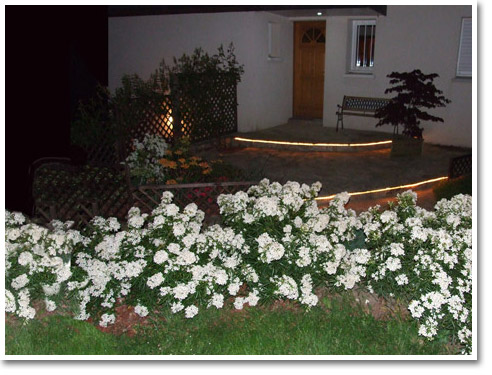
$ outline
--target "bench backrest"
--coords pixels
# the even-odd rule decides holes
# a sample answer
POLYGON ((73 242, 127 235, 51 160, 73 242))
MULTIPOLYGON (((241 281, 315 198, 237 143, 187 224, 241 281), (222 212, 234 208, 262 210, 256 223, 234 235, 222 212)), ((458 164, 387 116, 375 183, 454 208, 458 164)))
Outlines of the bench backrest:
POLYGON ((344 96, 342 107, 343 111, 367 112, 374 112, 378 109, 384 106, 388 103, 389 99, 383 98, 360 97, 348 96, 344 96))

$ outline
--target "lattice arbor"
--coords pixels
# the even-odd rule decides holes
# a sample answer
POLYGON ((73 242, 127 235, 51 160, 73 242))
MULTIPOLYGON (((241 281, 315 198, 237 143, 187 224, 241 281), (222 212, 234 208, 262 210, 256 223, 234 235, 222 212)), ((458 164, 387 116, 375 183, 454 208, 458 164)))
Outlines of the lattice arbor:
POLYGON ((133 140, 136 139, 142 141, 146 134, 157 134, 165 138, 167 143, 173 143, 175 135, 175 122, 173 116, 173 110, 170 96, 162 95, 156 99, 146 101, 146 103, 137 103, 140 98, 133 98, 136 108, 133 114, 134 120, 132 124, 123 127, 119 131, 120 140, 122 147, 120 159, 123 160, 133 151, 133 140))
POLYGON ((33 180, 34 220, 41 223, 46 223, 54 219, 65 221, 73 219, 76 227, 81 227, 87 224, 94 216, 115 217, 123 219, 132 204, 123 168, 104 166, 74 166, 67 163, 55 162, 48 162, 41 165, 35 170, 33 180))
MULTIPOLYGON (((192 143, 213 139, 226 134, 237 132, 237 84, 235 78, 226 74, 195 74, 184 76, 175 75, 171 81, 171 95, 163 95, 156 100, 149 100, 144 106, 140 102, 136 108, 137 114, 133 113, 136 119, 133 124, 122 130, 123 159, 132 151, 132 139, 142 140, 146 133, 158 134, 164 137, 168 143, 172 143, 181 136, 188 136, 192 143)), ((141 100, 135 97, 134 101, 141 100)))
POLYGON ((195 202, 208 214, 217 215, 218 208, 215 202, 219 194, 237 191, 239 187, 249 186, 249 183, 233 183, 178 185, 174 186, 136 187, 130 185, 128 173, 121 164, 133 149, 133 139, 141 141, 147 133, 162 135, 170 144, 183 135, 189 136, 192 143, 207 140, 237 131, 237 112, 236 79, 229 74, 193 74, 181 79, 172 78, 171 96, 158 92, 143 92, 143 96, 120 97, 105 116, 98 115, 89 128, 87 123, 76 129, 82 137, 86 129, 92 129, 90 135, 81 146, 86 152, 88 165, 75 167, 68 162, 45 162, 34 169, 32 194, 34 201, 34 217, 39 222, 48 222, 54 219, 75 221, 79 227, 88 223, 92 217, 97 216, 125 218, 129 208, 135 204, 149 211, 158 204, 164 190, 172 190, 180 204, 195 202))
POLYGON ((218 221, 219 212, 219 208, 217 204, 217 197, 221 194, 233 194, 241 190, 246 190, 256 182, 224 182, 220 183, 202 183, 190 184, 168 185, 144 185, 140 186, 133 191, 134 205, 140 208, 144 212, 150 213, 160 202, 162 195, 165 191, 169 191, 173 193, 174 197, 174 203, 183 208, 190 203, 196 203, 198 208, 204 211, 206 215, 206 221, 210 224, 218 221))
POLYGON ((175 119, 175 123, 182 125, 176 129, 176 136, 184 135, 189 136, 192 143, 216 138, 222 135, 233 133, 237 131, 237 83, 235 77, 224 73, 220 74, 213 74, 175 75, 171 80, 171 94, 175 119))

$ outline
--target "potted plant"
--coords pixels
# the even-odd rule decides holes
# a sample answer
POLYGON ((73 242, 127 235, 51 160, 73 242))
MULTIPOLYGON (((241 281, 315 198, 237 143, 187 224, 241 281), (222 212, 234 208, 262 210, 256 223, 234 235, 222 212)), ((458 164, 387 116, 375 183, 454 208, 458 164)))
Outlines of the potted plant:
POLYGON ((391 87, 387 89, 384 94, 397 93, 387 104, 376 111, 375 115, 379 120, 376 127, 388 124, 394 126, 394 133, 391 156, 420 155, 422 151, 423 138, 422 134, 424 129, 420 125, 421 121, 443 122, 442 118, 429 114, 424 110, 439 107, 445 107, 450 101, 442 95, 442 91, 437 89, 433 82, 435 78, 439 77, 438 74, 424 74, 418 69, 411 72, 393 72, 387 76, 390 80, 391 87), (399 125, 403 126, 402 135, 399 134, 399 125))

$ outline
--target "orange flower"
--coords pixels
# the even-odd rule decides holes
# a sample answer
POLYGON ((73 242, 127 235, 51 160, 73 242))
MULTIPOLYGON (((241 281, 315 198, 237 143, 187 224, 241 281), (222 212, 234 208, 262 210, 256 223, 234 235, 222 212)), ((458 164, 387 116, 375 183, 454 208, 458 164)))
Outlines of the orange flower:
POLYGON ((210 174, 212 170, 211 168, 206 168, 208 169, 204 169, 202 172, 202 174, 207 175, 205 174, 210 174))
POLYGON ((184 153, 180 150, 176 150, 174 153, 177 155, 181 155, 184 153))
POLYGON ((173 179, 168 180, 166 181, 166 185, 172 185, 177 184, 177 181, 173 179))
POLYGON ((161 159, 160 158, 159 163, 166 168, 176 169, 177 167, 177 163, 174 161, 173 161, 166 159, 161 159))
POLYGON ((187 163, 186 162, 186 159, 184 158, 179 158, 178 161, 183 164, 187 163))
POLYGON ((186 169, 190 168, 189 167, 189 165, 185 163, 183 164, 181 164, 181 168, 186 169))
POLYGON ((206 162, 202 162, 198 164, 200 165, 199 166, 205 169, 210 168, 209 164, 206 162))

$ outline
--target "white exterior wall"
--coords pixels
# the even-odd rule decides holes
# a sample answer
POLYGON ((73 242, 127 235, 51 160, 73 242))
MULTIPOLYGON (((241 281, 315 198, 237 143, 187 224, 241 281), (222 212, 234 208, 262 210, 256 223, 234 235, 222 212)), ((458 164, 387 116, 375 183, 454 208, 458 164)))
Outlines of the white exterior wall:
POLYGON ((168 15, 108 18, 109 87, 112 91, 121 84, 121 77, 125 74, 137 74, 146 80, 164 58, 167 64, 172 64, 173 56, 180 57, 183 53, 190 54, 199 47, 210 54, 215 54, 221 43, 225 48, 233 41, 236 56, 239 63, 244 65, 245 72, 238 86, 238 131, 245 132, 266 128, 285 123, 291 117, 292 109, 293 54, 292 47, 293 32, 292 23, 286 18, 263 12, 168 15), (268 61, 268 22, 277 22, 281 24, 281 37, 280 44, 282 61, 268 61))
MULTIPOLYGON (((424 74, 436 73, 440 76, 434 81, 437 88, 443 91, 444 96, 453 101, 445 108, 432 109, 428 112, 444 118, 444 123, 421 123, 424 130, 423 136, 426 142, 438 144, 471 147, 472 143, 472 82, 470 78, 456 78, 456 71, 462 17, 472 17, 472 6, 387 6, 387 16, 377 16, 374 71, 372 76, 364 76, 347 73, 347 61, 350 49, 350 21, 361 17, 327 17, 325 71, 324 109, 323 124, 328 127, 336 127, 336 104, 342 104, 343 95, 385 97, 384 91, 389 85, 389 79, 385 76, 394 71, 402 72, 420 69, 424 74)), ((375 129, 377 119, 351 116, 346 116, 344 120, 345 128, 377 130, 391 132, 393 127, 386 125, 375 129)))
MULTIPOLYGON (((335 128, 337 104, 341 104, 344 95, 384 97, 384 92, 389 84, 388 74, 394 71, 402 72, 418 69, 427 74, 437 73, 440 77, 435 80, 436 86, 453 102, 445 108, 434 109, 429 112, 443 118, 445 123, 423 123, 425 140, 430 143, 472 147, 472 81, 468 78, 456 78, 456 70, 462 18, 472 16, 472 6, 387 6, 387 16, 372 17, 336 16, 313 18, 317 20, 326 19, 326 44, 323 125, 335 128), (376 18, 375 68, 371 76, 348 74, 347 68, 350 49, 350 28, 352 19, 376 18)), ((180 57, 183 53, 191 54, 195 48, 201 47, 210 54, 214 54, 221 43, 226 47, 233 41, 237 59, 246 69, 238 88, 238 131, 245 132, 268 128, 284 123, 292 116, 293 70, 293 22, 298 19, 278 16, 267 12, 235 12, 229 13, 171 15, 109 18, 109 89, 119 87, 122 75, 136 73, 143 78, 148 78, 163 58, 171 65, 173 56, 180 57), (281 61, 268 60, 268 22, 281 23, 281 61)), ((348 116, 343 120, 346 128, 392 132, 392 126, 375 127, 377 120, 370 118, 348 116)))

